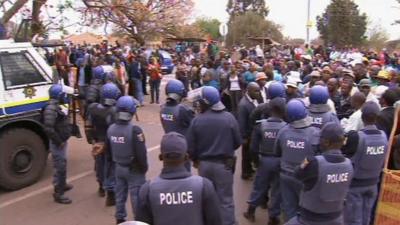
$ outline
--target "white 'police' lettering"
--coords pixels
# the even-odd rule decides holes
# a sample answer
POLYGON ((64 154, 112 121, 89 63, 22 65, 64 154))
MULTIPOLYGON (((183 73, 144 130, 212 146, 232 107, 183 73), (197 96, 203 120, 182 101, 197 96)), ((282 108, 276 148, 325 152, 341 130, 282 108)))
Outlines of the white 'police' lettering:
POLYGON ((295 141, 287 140, 287 145, 289 148, 300 149, 304 149, 305 147, 305 145, 304 141, 295 141))
POLYGON ((173 114, 161 114, 161 118, 164 120, 169 121, 174 121, 174 117, 173 114))
POLYGON ((271 138, 276 138, 276 136, 277 132, 264 132, 264 138, 273 139, 271 138))
POLYGON ((367 149, 366 154, 369 155, 377 155, 384 154, 384 152, 385 146, 368 146, 367 149))
POLYGON ((313 119, 313 123, 312 121, 313 124, 322 125, 322 118, 318 117, 314 118, 313 119))
POLYGON ((188 191, 186 192, 168 193, 160 193, 160 205, 165 205, 163 204, 170 205, 174 205, 189 204, 193 204, 193 196, 192 191, 188 191))
POLYGON ((344 182, 348 181, 348 173, 342 173, 338 174, 328 174, 327 176, 326 183, 337 183, 344 182))
POLYGON ((124 144, 125 142, 125 137, 121 137, 111 136, 111 142, 119 144, 124 144))

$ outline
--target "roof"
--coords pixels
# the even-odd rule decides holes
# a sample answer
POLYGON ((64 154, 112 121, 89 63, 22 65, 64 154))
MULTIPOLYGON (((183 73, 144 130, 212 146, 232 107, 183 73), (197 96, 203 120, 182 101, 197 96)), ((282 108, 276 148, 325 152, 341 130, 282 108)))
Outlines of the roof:
POLYGON ((249 40, 257 41, 259 42, 263 42, 264 40, 264 44, 275 45, 282 45, 279 42, 275 41, 272 39, 268 37, 248 37, 249 40))
POLYGON ((182 38, 184 37, 168 37, 163 40, 163 42, 173 42, 177 41, 178 42, 206 42, 207 40, 202 38, 190 37, 182 38))

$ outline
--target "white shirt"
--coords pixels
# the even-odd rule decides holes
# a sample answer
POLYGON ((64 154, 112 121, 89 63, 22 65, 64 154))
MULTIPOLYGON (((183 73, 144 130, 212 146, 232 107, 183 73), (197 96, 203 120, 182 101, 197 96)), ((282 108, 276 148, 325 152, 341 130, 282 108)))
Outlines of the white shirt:
POLYGON ((267 102, 267 98, 266 87, 264 86, 265 87, 261 87, 260 90, 263 101, 265 104, 267 102))
POLYGON ((342 128, 343 128, 345 133, 347 133, 352 130, 357 131, 362 130, 360 129, 364 128, 364 125, 361 118, 362 113, 360 109, 356 111, 347 119, 345 118, 340 121, 341 123, 342 128))
POLYGON ((109 73, 114 71, 114 68, 110 65, 102 65, 102 67, 105 73, 109 73))
POLYGON ((239 79, 237 76, 233 78, 231 77, 229 77, 230 85, 230 89, 228 90, 232 91, 236 91, 241 90, 239 83, 239 79))
POLYGON ((367 102, 371 101, 376 103, 379 107, 381 107, 378 99, 374 94, 370 91, 367 97, 366 98, 366 102, 367 102))
POLYGON ((258 101, 254 99, 250 98, 250 97, 246 92, 246 95, 245 95, 248 100, 256 107, 258 106, 258 101))

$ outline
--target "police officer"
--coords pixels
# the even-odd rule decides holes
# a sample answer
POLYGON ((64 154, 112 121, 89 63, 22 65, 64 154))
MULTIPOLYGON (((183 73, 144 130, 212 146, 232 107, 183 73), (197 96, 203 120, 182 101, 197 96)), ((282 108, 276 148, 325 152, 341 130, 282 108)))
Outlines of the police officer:
POLYGON ((275 141, 274 150, 278 156, 281 156, 280 186, 282 195, 282 207, 287 219, 293 218, 296 214, 298 210, 299 195, 302 188, 302 184, 294 175, 294 171, 297 165, 298 167, 306 157, 315 155, 317 151, 319 142, 319 129, 315 127, 311 126, 312 122, 311 118, 308 116, 308 112, 304 103, 298 99, 293 99, 288 102, 287 107, 287 117, 289 125, 280 130, 275 141))
POLYGON ((99 184, 99 190, 98 192, 100 196, 104 196, 106 190, 107 191, 106 206, 110 206, 115 205, 114 187, 115 185, 114 166, 112 161, 107 161, 106 159, 111 157, 105 157, 109 152, 105 152, 104 145, 108 128, 115 120, 116 109, 115 106, 117 100, 121 93, 117 86, 112 83, 106 83, 101 89, 101 103, 93 103, 88 106, 88 113, 87 122, 85 125, 86 136, 89 139, 93 146, 92 154, 95 159, 95 165, 96 177, 99 184))
POLYGON ((132 117, 136 112, 136 103, 132 96, 123 96, 118 99, 116 106, 117 107, 116 122, 110 126, 107 132, 106 148, 111 151, 112 159, 115 163, 115 169, 116 185, 115 189, 116 195, 116 213, 115 215, 117 224, 124 222, 127 215, 125 205, 129 193, 133 212, 137 204, 138 194, 140 186, 145 182, 145 174, 147 171, 148 167, 145 142, 145 138, 141 128, 135 125, 131 124, 132 117))
POLYGON ((201 88, 200 95, 201 95, 200 104, 201 113, 193 119, 188 131, 187 136, 190 156, 198 167, 199 171, 199 175, 210 179, 216 190, 219 200, 222 217, 222 225, 231 225, 235 224, 235 214, 233 198, 233 175, 235 163, 234 151, 241 145, 241 136, 238 124, 232 114, 224 111, 225 107, 220 101, 220 96, 217 88, 206 86, 201 88))
POLYGON ((263 203, 269 191, 269 187, 271 187, 271 201, 269 211, 269 221, 268 225, 279 225, 280 208, 281 198, 279 187, 279 181, 280 159, 273 150, 273 147, 277 133, 287 124, 283 120, 285 112, 286 100, 280 97, 276 97, 269 102, 269 106, 271 117, 262 121, 256 125, 252 134, 251 151, 256 152, 260 155, 259 159, 260 161, 257 170, 252 192, 248 201, 249 206, 247 212, 244 213, 244 217, 253 223, 255 220, 255 211, 256 207, 263 203))
POLYGON ((278 82, 272 82, 269 86, 267 90, 267 102, 258 105, 251 114, 250 116, 250 120, 253 125, 255 125, 258 120, 266 119, 270 116, 269 113, 268 102, 276 97, 285 97, 285 88, 282 83, 278 82))
POLYGON ((97 102, 100 102, 100 90, 105 81, 106 75, 106 74, 102 66, 98 66, 93 69, 93 77, 89 86, 86 92, 86 102, 88 107, 91 103, 97 102))
POLYGON ((185 88, 182 82, 178 80, 170 80, 167 84, 165 89, 167 97, 166 103, 161 106, 161 110, 160 115, 162 125, 165 133, 173 131, 177 132, 185 136, 191 121, 194 117, 194 111, 187 106, 181 103, 182 98, 185 93, 185 88))
POLYGON ((347 144, 343 150, 347 157, 351 158, 354 169, 354 177, 351 183, 350 188, 346 199, 344 216, 345 220, 345 224, 360 225, 369 224, 373 206, 378 194, 377 185, 379 181, 385 158, 388 143, 386 135, 382 130, 377 129, 376 125, 377 117, 379 113, 379 106, 373 102, 366 102, 361 109, 362 115, 362 120, 364 124, 364 128, 357 132, 350 132, 348 135, 347 144))
POLYGON ((343 213, 344 201, 350 185, 353 174, 353 168, 350 160, 343 155, 340 149, 343 145, 344 139, 344 133, 340 125, 334 122, 329 122, 322 127, 320 141, 320 147, 322 155, 307 157, 300 166, 295 170, 295 177, 303 182, 303 188, 300 197, 300 208, 298 216, 291 219, 286 225, 327 225, 343 225, 343 213))
POLYGON ((252 125, 250 120, 250 116, 253 111, 258 105, 258 99, 262 98, 260 90, 260 86, 254 82, 250 82, 247 86, 247 90, 245 94, 240 101, 238 105, 238 121, 243 140, 242 149, 242 173, 241 178, 246 180, 251 178, 254 172, 252 165, 252 155, 250 151, 250 139, 252 131, 252 125))
POLYGON ((218 200, 213 184, 206 178, 193 175, 185 168, 184 164, 188 159, 186 138, 183 135, 176 132, 171 132, 164 135, 161 141, 161 153, 159 157, 163 164, 163 168, 160 175, 152 181, 146 183, 141 187, 139 197, 139 205, 135 219, 144 222, 155 225, 186 225, 190 224, 197 225, 218 225, 222 224, 218 200))
POLYGON ((329 122, 334 122, 338 124, 339 124, 339 121, 337 117, 331 110, 327 102, 329 98, 329 95, 328 90, 326 87, 319 85, 315 85, 317 86, 313 86, 310 90, 310 94, 309 98, 310 102, 309 111, 309 115, 312 119, 312 125, 316 127, 320 128, 325 124, 329 122))
POLYGON ((71 127, 68 116, 61 109, 60 105, 65 103, 66 95, 63 91, 63 86, 59 84, 55 84, 50 87, 49 92, 50 101, 47 106, 44 107, 42 111, 42 115, 45 131, 50 140, 49 149, 52 155, 54 171, 53 178, 54 192, 53 196, 55 202, 62 204, 70 204, 72 201, 68 197, 64 196, 64 193, 72 189, 72 185, 66 184, 66 168, 67 160, 66 158, 67 142, 71 135, 71 127))

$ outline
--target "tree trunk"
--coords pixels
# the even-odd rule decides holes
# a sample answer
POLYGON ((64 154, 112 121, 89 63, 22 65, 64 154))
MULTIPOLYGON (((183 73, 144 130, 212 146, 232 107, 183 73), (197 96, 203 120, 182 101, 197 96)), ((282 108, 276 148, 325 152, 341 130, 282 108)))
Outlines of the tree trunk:
POLYGON ((13 5, 13 6, 6 11, 1 19, 1 23, 4 24, 6 24, 19 10, 30 0, 17 0, 13 5))
POLYGON ((41 22, 39 16, 41 12, 41 7, 48 1, 46 0, 33 0, 32 5, 32 14, 31 33, 31 38, 35 36, 36 34, 40 34, 44 32, 43 27, 42 20, 41 22))
POLYGON ((141 35, 130 33, 131 37, 141 45, 139 46, 144 46, 145 42, 143 38, 144 37, 139 36, 141 35))

